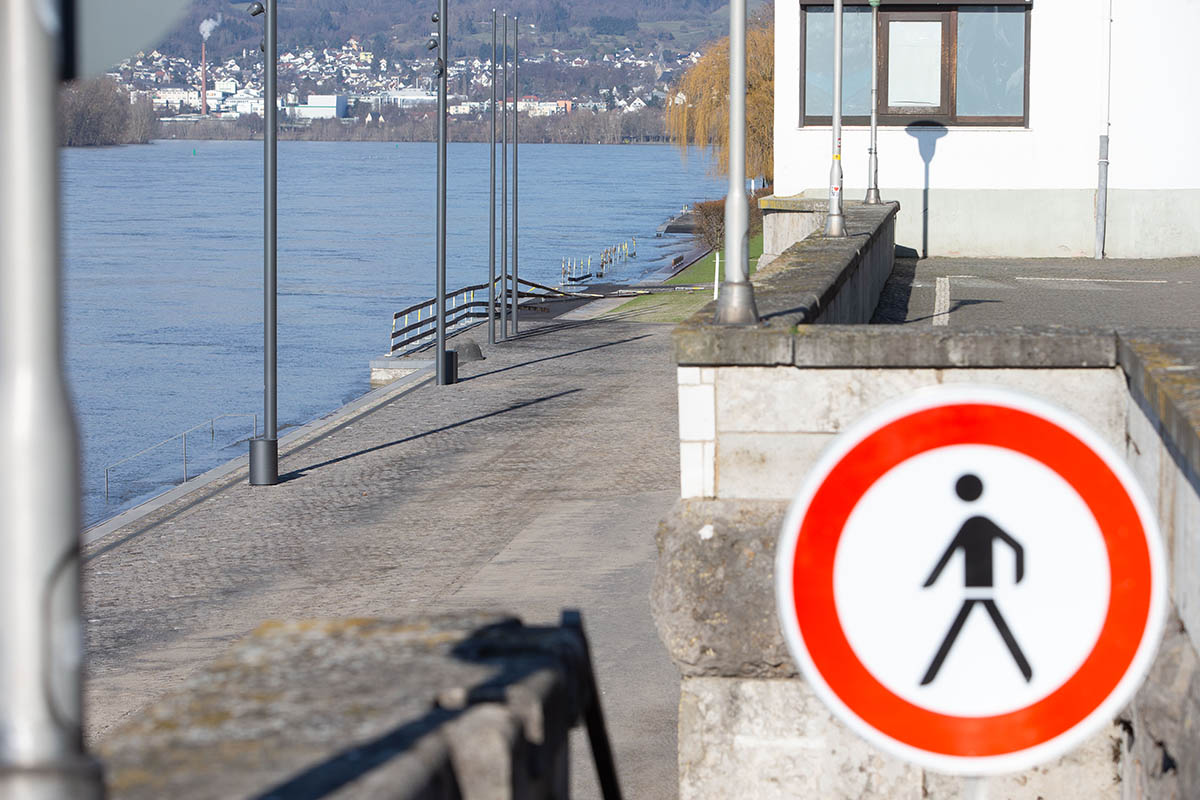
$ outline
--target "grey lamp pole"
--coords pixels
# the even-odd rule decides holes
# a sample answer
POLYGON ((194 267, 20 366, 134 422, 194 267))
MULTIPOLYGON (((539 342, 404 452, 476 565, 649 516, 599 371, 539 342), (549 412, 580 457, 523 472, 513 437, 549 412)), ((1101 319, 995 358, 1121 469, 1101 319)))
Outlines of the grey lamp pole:
POLYGON ((746 0, 730 0, 730 55, 728 185, 725 210, 726 279, 720 290, 715 320, 719 324, 753 325, 759 321, 748 269, 748 231, 749 211, 746 190, 745 168, 746 92, 745 66, 746 62, 746 0))
POLYGON ((59 4, 30 0, 0 2, 0 95, 14 112, 0 115, 0 797, 39 800, 102 797, 100 768, 85 756, 81 730, 83 638, 79 576, 80 494, 78 437, 63 375, 59 240, 59 189, 56 111, 59 76, 59 4))
POLYGON ((265 12, 264 71, 265 94, 264 101, 264 415, 263 436, 250 439, 249 484, 254 485, 273 485, 278 483, 277 396, 277 214, 276 210, 277 190, 277 0, 266 0, 251 6, 250 12, 254 17, 265 12))
POLYGON ((436 377, 438 385, 446 385, 454 381, 447 371, 445 303, 446 305, 446 215, 447 137, 447 87, 449 63, 448 20, 448 0, 440 0, 438 13, 433 16, 438 25, 439 56, 435 70, 438 80, 437 201, 436 326, 436 377))
POLYGON ((824 234, 830 237, 844 237, 846 233, 842 197, 842 187, 843 173, 841 163, 842 82, 843 0, 834 0, 834 78, 832 120, 833 151, 830 178, 829 203, 824 234))
POLYGON ((500 322, 501 339, 508 339, 508 157, 507 153, 508 129, 508 16, 505 12, 503 16, 502 55, 501 120, 501 160, 502 164, 501 191, 501 259, 500 282, 501 290, 500 313, 501 317, 500 322))
POLYGON ((513 58, 513 85, 514 105, 513 128, 513 228, 512 235, 513 239, 512 266, 513 286, 512 329, 515 336, 518 332, 519 284, 518 275, 519 249, 518 245, 519 237, 518 223, 519 203, 519 179, 518 164, 519 130, 519 20, 514 15, 513 58))
POLYGON ((870 143, 869 151, 868 180, 868 187, 864 203, 869 204, 881 204, 881 200, 878 183, 877 133, 878 119, 878 10, 881 0, 869 0, 872 11, 871 49, 872 53, 871 70, 872 77, 871 94, 870 143))
POLYGON ((491 98, 490 152, 490 193, 489 216, 489 280, 488 303, 488 344, 495 344, 495 286, 496 280, 495 253, 496 159, 496 78, 497 74, 496 65, 497 45, 496 10, 492 9, 491 98))

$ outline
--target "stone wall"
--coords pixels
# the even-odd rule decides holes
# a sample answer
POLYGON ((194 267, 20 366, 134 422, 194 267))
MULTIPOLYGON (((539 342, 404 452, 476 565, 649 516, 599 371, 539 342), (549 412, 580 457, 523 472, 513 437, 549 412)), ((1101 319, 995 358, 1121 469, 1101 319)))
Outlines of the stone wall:
POLYGON ((787 652, 777 620, 773 583, 774 549, 786 507, 825 445, 868 410, 924 386, 960 382, 1001 385, 1045 400, 1077 414, 1126 458, 1155 506, 1168 552, 1173 609, 1160 653, 1142 689, 1121 715, 1082 746, 1051 764, 987 781, 989 797, 1070 799, 1200 798, 1200 669, 1200 436, 1200 382, 1193 375, 1200 362, 1200 342, 1181 340, 1178 332, 1123 332, 1058 328, 950 330, 896 326, 813 325, 806 294, 777 297, 790 283, 779 277, 755 287, 760 308, 793 308, 747 329, 718 328, 699 315, 676 329, 682 500, 657 532, 660 557, 652 601, 660 635, 682 674, 679 732, 681 798, 932 798, 961 796, 964 781, 906 765, 874 749, 829 714, 802 679, 787 652))

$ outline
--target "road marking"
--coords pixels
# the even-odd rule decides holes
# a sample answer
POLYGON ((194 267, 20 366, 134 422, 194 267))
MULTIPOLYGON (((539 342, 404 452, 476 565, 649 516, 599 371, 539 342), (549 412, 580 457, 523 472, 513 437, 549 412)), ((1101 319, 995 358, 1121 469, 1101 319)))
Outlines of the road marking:
POLYGON ((937 277, 936 282, 934 307, 933 311, 932 324, 936 326, 947 326, 949 321, 950 285, 950 279, 947 277, 937 277))
POLYGON ((1091 278, 1041 277, 1027 277, 1017 276, 1015 280, 1036 281, 1075 282, 1116 283, 1147 284, 1165 284, 1170 282, 1166 280, 1136 279, 1113 279, 1091 278))

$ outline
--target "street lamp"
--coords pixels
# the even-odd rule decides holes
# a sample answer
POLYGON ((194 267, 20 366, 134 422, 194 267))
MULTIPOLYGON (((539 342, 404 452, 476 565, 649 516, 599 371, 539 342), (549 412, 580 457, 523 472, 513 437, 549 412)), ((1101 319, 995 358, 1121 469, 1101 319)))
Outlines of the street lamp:
POLYGON ((730 56, 728 181, 725 215, 726 280, 719 293, 715 322, 719 324, 752 325, 759 321, 748 269, 748 228, 749 212, 745 181, 746 99, 746 0, 730 0, 730 56))
POLYGON ((249 484, 254 485, 273 485, 278 483, 277 394, 277 234, 276 225, 277 173, 277 0, 253 3, 247 8, 252 17, 265 14, 264 61, 264 286, 264 433, 250 440, 249 484))
POLYGON ((878 99, 878 14, 880 0, 869 0, 872 12, 871 51, 872 49, 871 66, 872 81, 871 86, 871 106, 868 187, 864 204, 881 204, 881 199, 878 186, 878 160, 877 155, 878 99))
POLYGON ((448 35, 448 0, 440 0, 438 11, 431 16, 431 20, 439 25, 436 39, 430 39, 428 46, 430 50, 439 49, 434 71, 438 81, 437 197, 436 222, 436 328, 435 343, 436 357, 435 368, 437 385, 446 385, 457 381, 457 354, 451 355, 446 351, 446 321, 445 316, 446 294, 446 231, 447 135, 447 100, 449 60, 448 35))
POLYGON ((830 237, 846 237, 846 233, 842 194, 843 171, 841 166, 842 102, 842 56, 843 34, 843 0, 834 0, 834 59, 832 125, 833 147, 828 208, 824 233, 830 237))

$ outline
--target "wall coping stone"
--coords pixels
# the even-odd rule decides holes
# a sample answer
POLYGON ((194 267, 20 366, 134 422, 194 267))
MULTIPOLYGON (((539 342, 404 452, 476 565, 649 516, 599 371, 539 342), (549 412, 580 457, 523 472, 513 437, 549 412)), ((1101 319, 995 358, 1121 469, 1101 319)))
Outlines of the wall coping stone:
MULTIPOLYGON (((873 205, 850 203, 845 208, 846 227, 849 235, 841 238, 831 238, 815 233, 792 245, 753 276, 755 299, 761 322, 749 330, 768 331, 777 336, 784 336, 795 326, 815 322, 846 282, 851 279, 865 251, 877 239, 884 224, 899 212, 899 203, 873 205)), ((682 347, 694 352, 692 358, 714 358, 707 353, 720 353, 720 358, 740 358, 736 350, 713 340, 728 334, 730 328, 711 324, 715 313, 715 303, 710 302, 676 329, 677 354, 682 347), (700 341, 687 344, 680 343, 690 337, 700 341)), ((777 353, 777 348, 771 347, 766 352, 777 353)))

